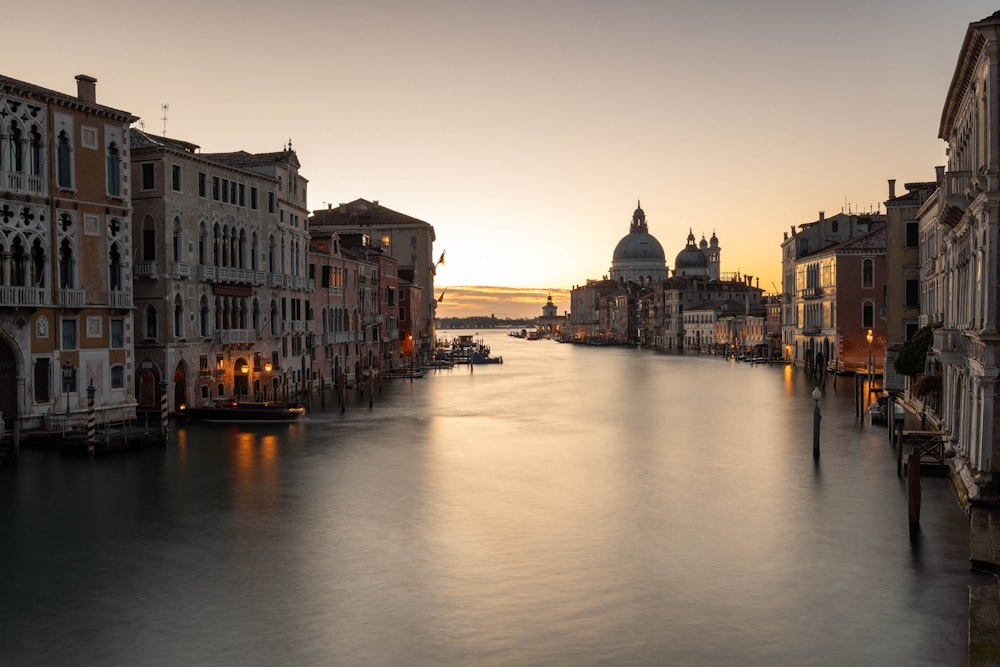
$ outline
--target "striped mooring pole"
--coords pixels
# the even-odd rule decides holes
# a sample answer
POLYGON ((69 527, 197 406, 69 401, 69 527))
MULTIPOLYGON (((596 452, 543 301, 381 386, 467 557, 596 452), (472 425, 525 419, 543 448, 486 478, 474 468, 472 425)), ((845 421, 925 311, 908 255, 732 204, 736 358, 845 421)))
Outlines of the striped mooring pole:
POLYGON ((88 400, 87 429, 88 452, 93 455, 96 441, 96 423, 95 400, 96 388, 91 378, 90 383, 87 388, 88 400))
POLYGON ((166 440, 167 429, 168 431, 167 394, 167 382, 165 378, 160 380, 160 392, 161 396, 160 407, 161 436, 166 440))

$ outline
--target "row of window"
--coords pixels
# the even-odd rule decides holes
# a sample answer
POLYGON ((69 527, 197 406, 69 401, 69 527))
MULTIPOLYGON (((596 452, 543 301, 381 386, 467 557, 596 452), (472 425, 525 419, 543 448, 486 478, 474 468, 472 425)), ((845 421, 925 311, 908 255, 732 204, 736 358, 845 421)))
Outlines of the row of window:
MULTIPOLYGON (((77 318, 61 318, 60 325, 61 350, 74 350, 79 349, 79 322, 77 318)), ((124 349, 125 345, 125 319, 112 318, 110 321, 110 349, 124 349)))

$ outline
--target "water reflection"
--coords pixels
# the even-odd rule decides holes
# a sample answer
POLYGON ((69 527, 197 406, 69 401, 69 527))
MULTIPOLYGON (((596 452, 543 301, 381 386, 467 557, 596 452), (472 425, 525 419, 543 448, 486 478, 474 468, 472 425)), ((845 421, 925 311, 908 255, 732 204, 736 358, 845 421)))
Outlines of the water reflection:
POLYGON ((488 341, 505 364, 434 372, 422 380, 388 382, 373 397, 351 390, 346 413, 332 400, 313 408, 302 423, 270 429, 176 424, 171 446, 126 457, 80 462, 30 452, 18 472, 0 471, 0 533, 14 537, 0 553, 0 568, 18 575, 0 602, 0 617, 15 620, 0 638, 0 652, 19 662, 72 663, 78 655, 95 655, 97 664, 513 664, 950 664, 964 661, 968 580, 967 524, 945 479, 926 479, 919 541, 908 541, 905 494, 885 431, 857 419, 853 384, 828 382, 822 400, 822 466, 812 458, 812 379, 791 366, 748 366, 719 358, 664 355, 623 348, 589 348, 499 336, 488 341), (74 628, 49 642, 52 625, 74 628))

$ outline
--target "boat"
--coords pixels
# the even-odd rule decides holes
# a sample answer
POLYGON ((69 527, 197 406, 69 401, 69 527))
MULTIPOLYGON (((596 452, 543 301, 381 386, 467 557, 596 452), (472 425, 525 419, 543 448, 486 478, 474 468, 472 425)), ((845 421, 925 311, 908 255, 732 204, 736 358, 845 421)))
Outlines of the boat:
POLYGON ((178 412, 178 416, 193 420, 220 423, 252 422, 257 423, 280 422, 295 422, 304 416, 305 410, 304 406, 274 401, 258 402, 248 402, 228 399, 222 401, 218 401, 202 406, 192 406, 180 405, 178 412))
POLYGON ((400 368, 391 369, 385 372, 385 377, 392 379, 397 378, 407 379, 408 378, 422 378, 425 374, 425 370, 418 368, 414 368, 402 367, 400 368))
POLYGON ((488 347, 486 348, 472 353, 471 359, 471 363, 476 364, 503 364, 502 356, 496 357, 491 357, 488 347))

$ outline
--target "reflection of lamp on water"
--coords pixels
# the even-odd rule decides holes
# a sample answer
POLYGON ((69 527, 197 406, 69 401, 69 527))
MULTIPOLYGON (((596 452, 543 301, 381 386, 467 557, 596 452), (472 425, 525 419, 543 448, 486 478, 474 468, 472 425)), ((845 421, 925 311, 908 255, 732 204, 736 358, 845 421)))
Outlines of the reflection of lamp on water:
POLYGON ((67 359, 62 368, 62 373, 64 381, 63 386, 64 392, 66 395, 66 414, 70 415, 70 400, 69 396, 71 385, 71 383, 75 369, 70 361, 67 359))
POLYGON ((818 402, 822 395, 822 393, 819 387, 815 387, 811 395, 814 401, 814 413, 813 436, 813 452, 814 458, 818 458, 820 449, 820 426, 821 416, 818 402))

